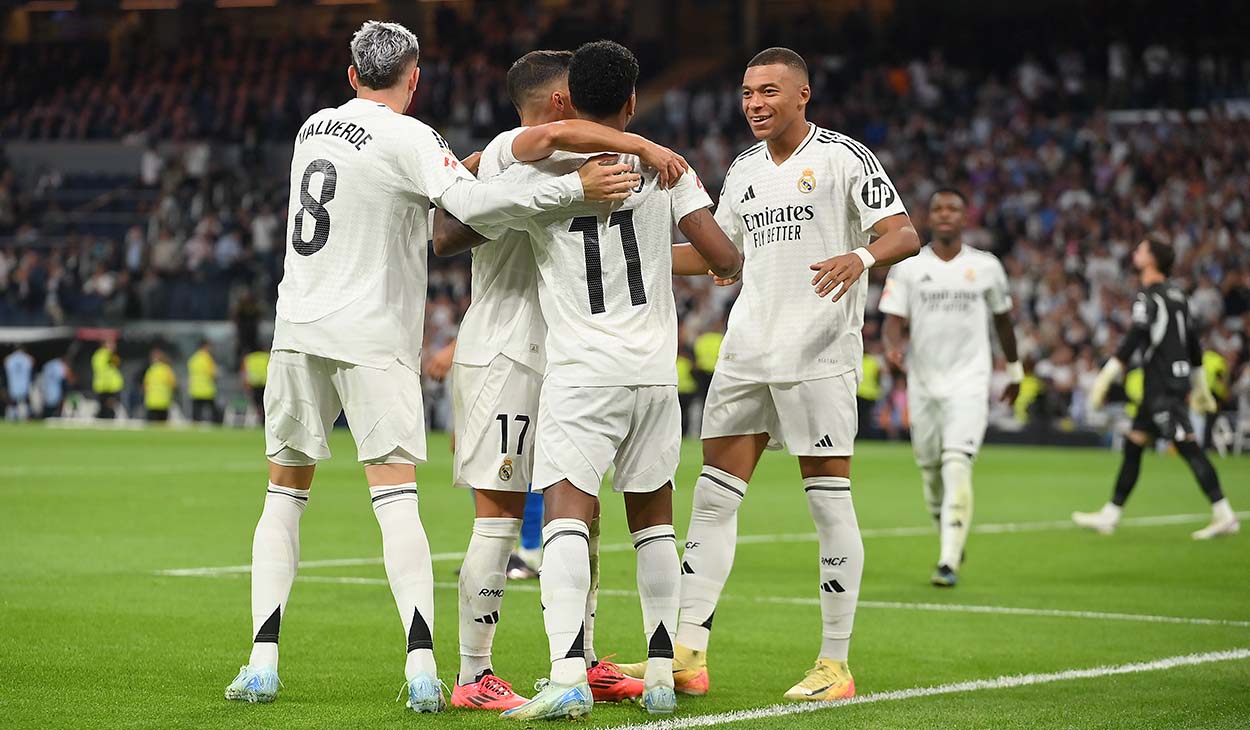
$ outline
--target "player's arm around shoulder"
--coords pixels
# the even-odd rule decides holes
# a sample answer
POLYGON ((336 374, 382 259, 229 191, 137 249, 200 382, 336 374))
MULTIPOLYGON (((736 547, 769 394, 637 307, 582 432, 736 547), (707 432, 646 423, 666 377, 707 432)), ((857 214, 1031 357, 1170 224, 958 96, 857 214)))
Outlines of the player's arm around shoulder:
POLYGON ((617 152, 637 156, 645 166, 656 170, 662 188, 671 189, 690 167, 682 156, 639 135, 623 132, 592 121, 573 119, 556 121, 526 128, 513 138, 510 151, 515 159, 522 162, 531 162, 545 159, 557 151, 586 154, 606 151, 617 152))

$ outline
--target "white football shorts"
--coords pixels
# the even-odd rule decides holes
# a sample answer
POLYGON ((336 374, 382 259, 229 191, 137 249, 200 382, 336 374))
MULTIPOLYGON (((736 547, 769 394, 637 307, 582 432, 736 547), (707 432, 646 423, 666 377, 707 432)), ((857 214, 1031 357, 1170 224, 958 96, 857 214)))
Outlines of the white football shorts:
POLYGON ((613 489, 617 492, 650 493, 673 481, 681 451, 681 417, 676 386, 611 386, 589 387, 557 386, 544 382, 539 403, 538 434, 532 485, 537 492, 565 478, 583 492, 596 496, 610 467, 614 465, 613 489))
POLYGON ((988 421, 988 394, 984 389, 960 395, 933 397, 918 388, 908 388, 908 406, 911 428, 911 439, 916 463, 922 467, 934 467, 940 464, 943 451, 958 451, 974 458, 982 445, 988 421))
POLYGON ((484 366, 453 364, 451 379, 455 441, 453 464, 453 483, 457 487, 527 493, 533 470, 539 397, 543 379, 542 374, 502 354, 484 366))
POLYGON ((854 370, 837 376, 789 383, 763 383, 739 379, 717 371, 713 374, 703 412, 702 439, 766 433, 770 436, 769 448, 778 449, 784 446, 792 455, 826 457, 852 455, 858 424, 856 393, 859 378, 854 370))
POLYGON ((327 439, 340 412, 344 412, 357 447, 359 461, 368 464, 398 463, 417 464, 426 461, 426 442, 421 383, 419 374, 397 360, 385 369, 360 366, 298 352, 277 350, 272 353, 264 395, 266 454, 270 461, 285 466, 307 466, 331 457, 327 439))

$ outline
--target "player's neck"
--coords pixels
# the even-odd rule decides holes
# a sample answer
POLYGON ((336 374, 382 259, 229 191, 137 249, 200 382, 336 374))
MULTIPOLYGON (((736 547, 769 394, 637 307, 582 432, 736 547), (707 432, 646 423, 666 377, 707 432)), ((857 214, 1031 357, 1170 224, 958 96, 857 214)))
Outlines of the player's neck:
POLYGON ((807 136, 809 129, 809 124, 803 116, 790 124, 782 134, 774 138, 768 139, 766 143, 769 155, 774 163, 778 165, 782 164, 792 155, 807 136))
POLYGON ((411 98, 405 90, 375 90, 364 87, 360 87, 357 91, 357 98, 382 104, 398 114, 404 114, 411 98))
POLYGON ((1153 269, 1147 269, 1141 272, 1140 278, 1143 288, 1146 288, 1166 282, 1166 276, 1157 270, 1153 269))
POLYGON ((960 239, 955 239, 948 241, 944 241, 936 239, 932 242, 931 247, 936 255, 943 261, 949 261, 956 257, 962 250, 962 244, 960 239))
POLYGON ((624 117, 619 114, 606 117, 595 117, 587 115, 578 114, 576 118, 586 121, 593 122, 612 129, 623 132, 626 126, 626 121, 624 117))

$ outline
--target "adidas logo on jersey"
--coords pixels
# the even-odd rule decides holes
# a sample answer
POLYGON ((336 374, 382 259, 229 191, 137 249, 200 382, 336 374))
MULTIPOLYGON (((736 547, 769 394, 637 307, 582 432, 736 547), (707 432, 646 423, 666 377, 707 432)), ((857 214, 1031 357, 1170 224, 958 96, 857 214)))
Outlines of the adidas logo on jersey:
POLYGON ((929 274, 925 274, 920 280, 920 283, 931 283, 933 280, 929 274))
POLYGON ((744 195, 740 201, 740 203, 744 203, 750 200, 754 200, 756 196, 753 190, 753 186, 749 185, 744 195))
POLYGON ((826 433, 820 441, 816 442, 815 447, 818 448, 832 448, 834 444, 829 436, 826 433))

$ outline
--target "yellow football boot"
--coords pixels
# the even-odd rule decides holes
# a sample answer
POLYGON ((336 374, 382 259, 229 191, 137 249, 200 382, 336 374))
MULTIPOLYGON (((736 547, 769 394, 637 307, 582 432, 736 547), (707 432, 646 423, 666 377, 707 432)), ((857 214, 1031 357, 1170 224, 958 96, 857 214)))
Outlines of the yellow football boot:
MULTIPOLYGON (((674 689, 678 693, 689 695, 706 695, 709 688, 709 676, 707 666, 707 652, 690 649, 680 644, 675 644, 673 666, 674 689)), ((645 677, 647 661, 618 665, 619 672, 627 676, 641 679, 645 677)))
POLYGON ((855 684, 846 662, 822 658, 808 671, 804 679, 785 693, 784 698, 788 700, 813 701, 822 701, 852 698, 855 693, 855 684))

